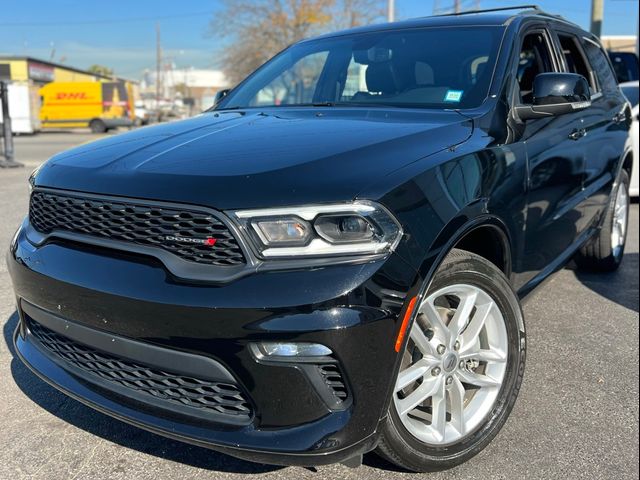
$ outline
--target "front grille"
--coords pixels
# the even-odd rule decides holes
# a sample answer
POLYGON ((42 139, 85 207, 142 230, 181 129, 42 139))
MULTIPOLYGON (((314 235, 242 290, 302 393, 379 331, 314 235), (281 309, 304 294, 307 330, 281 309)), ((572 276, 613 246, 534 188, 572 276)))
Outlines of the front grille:
POLYGON ((181 375, 159 370, 107 354, 78 343, 49 329, 30 319, 28 325, 31 333, 45 349, 64 363, 72 365, 87 374, 130 389, 143 396, 148 395, 173 404, 195 408, 202 411, 230 416, 237 420, 247 420, 251 418, 251 409, 243 394, 235 385, 181 375))
POLYGON ((318 367, 325 383, 338 401, 343 402, 348 398, 348 391, 339 368, 337 364, 323 364, 318 367))
POLYGON ((237 266, 246 263, 241 249, 229 228, 212 214, 194 209, 149 205, 128 200, 116 201, 35 191, 31 197, 29 213, 30 222, 37 231, 46 234, 56 231, 65 231, 163 249, 187 261, 200 264, 222 266, 237 266), (174 236, 189 239, 203 239, 212 238, 216 240, 213 246, 174 240, 167 240, 166 236, 174 236))

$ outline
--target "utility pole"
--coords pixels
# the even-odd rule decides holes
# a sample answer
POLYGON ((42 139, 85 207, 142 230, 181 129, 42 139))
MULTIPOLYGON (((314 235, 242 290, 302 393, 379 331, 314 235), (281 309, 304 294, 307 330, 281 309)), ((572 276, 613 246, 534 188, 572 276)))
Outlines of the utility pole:
POLYGON ((161 73, 162 55, 160 41, 160 25, 158 22, 156 25, 156 86, 156 109, 159 110, 160 105, 161 83, 161 73))
POLYGON ((602 32, 602 28, 604 9, 604 0, 592 0, 591 17, 591 24, 590 31, 599 38, 602 32))
POLYGON ((454 3, 454 12, 456 13, 460 13, 461 11, 461 4, 460 0, 455 0, 454 3))
POLYGON ((395 19, 395 0, 388 0, 387 3, 387 18, 388 22, 393 22, 395 19))

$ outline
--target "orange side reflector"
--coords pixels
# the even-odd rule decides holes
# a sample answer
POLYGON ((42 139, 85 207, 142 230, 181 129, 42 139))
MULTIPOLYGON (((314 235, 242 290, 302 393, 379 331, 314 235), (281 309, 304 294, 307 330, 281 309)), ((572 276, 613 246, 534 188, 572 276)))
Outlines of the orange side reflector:
POLYGON ((399 330, 395 345, 395 351, 399 352, 402 346, 406 333, 407 328, 411 317, 416 305, 417 297, 413 297, 410 301, 405 313, 402 323, 399 330))

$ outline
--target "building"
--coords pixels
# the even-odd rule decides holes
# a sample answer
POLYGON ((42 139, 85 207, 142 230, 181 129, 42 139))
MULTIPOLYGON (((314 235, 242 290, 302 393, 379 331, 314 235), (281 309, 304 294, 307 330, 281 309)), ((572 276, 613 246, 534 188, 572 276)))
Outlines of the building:
POLYGON ((616 51, 630 52, 638 54, 638 37, 635 35, 616 35, 606 36, 606 35, 601 37, 602 43, 605 49, 609 50, 616 51))
POLYGON ((141 82, 140 89, 142 97, 148 99, 147 103, 153 103, 148 107, 153 107, 158 92, 162 103, 169 104, 178 104, 186 106, 191 114, 200 112, 212 106, 215 95, 218 91, 229 87, 229 83, 222 71, 210 69, 199 69, 188 67, 190 68, 167 68, 161 72, 159 93, 156 89, 157 75, 155 71, 146 71, 141 82))
POLYGON ((28 82, 41 86, 48 82, 57 81, 98 81, 111 78, 65 65, 50 62, 29 57, 7 56, 0 56, 0 72, 4 71, 6 76, 13 82, 28 82))

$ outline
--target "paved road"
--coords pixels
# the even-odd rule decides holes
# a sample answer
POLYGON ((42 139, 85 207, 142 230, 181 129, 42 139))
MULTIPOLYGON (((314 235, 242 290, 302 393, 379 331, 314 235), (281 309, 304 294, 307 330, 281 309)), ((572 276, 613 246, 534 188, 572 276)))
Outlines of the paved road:
MULTIPOLYGON (((620 272, 599 276, 564 269, 534 293, 525 304, 529 341, 528 366, 520 397, 505 428, 485 451, 466 464, 446 472, 424 475, 401 473, 372 454, 365 456, 365 465, 356 470, 337 465, 311 469, 275 467, 248 463, 213 452, 165 439, 113 420, 65 397, 32 375, 15 357, 9 342, 16 320, 13 296, 4 262, 0 262, 0 318, 4 326, 4 342, 0 342, 0 478, 57 480, 62 479, 152 479, 168 478, 247 479, 389 479, 586 478, 607 479, 638 478, 638 320, 638 204, 633 205, 628 251, 620 272)), ((0 171, 0 247, 6 248, 14 229, 27 210, 28 192, 26 181, 29 171, 52 153, 92 138, 89 134, 58 134, 18 138, 16 144, 18 158, 29 166, 21 170, 0 171)))

